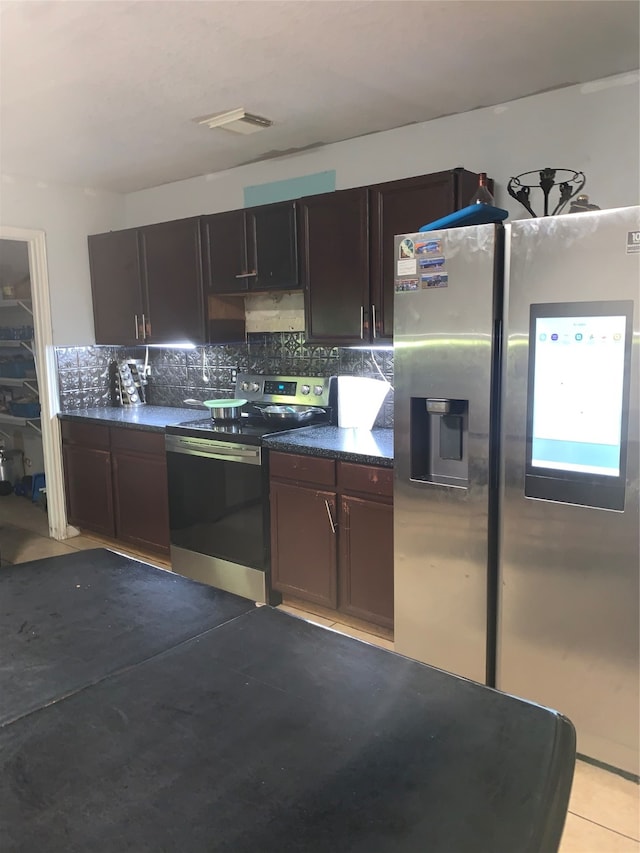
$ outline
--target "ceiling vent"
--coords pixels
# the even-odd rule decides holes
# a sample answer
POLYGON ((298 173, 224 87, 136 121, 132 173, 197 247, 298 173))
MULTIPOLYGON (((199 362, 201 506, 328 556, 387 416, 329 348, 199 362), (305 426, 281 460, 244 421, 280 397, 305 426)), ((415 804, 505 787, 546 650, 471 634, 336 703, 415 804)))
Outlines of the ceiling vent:
POLYGON ((236 133, 244 135, 252 134, 272 126, 273 122, 266 118, 246 112, 244 109, 239 108, 231 111, 220 113, 205 117, 193 119, 195 122, 213 128, 221 128, 236 133))

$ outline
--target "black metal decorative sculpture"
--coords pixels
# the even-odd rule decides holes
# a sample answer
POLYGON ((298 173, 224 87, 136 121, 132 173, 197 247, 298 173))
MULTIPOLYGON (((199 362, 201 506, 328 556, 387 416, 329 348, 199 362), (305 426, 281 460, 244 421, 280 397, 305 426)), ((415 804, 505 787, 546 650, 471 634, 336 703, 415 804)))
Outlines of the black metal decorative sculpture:
POLYGON ((531 189, 542 189, 544 201, 544 216, 558 214, 571 198, 581 191, 585 184, 586 178, 583 172, 572 170, 546 167, 539 171, 535 170, 523 173, 515 177, 510 178, 507 189, 510 195, 522 204, 533 217, 537 216, 529 201, 531 189), (549 212, 549 197, 554 185, 559 187, 559 200, 551 214, 549 212), (539 178, 539 183, 532 182, 531 175, 539 178), (558 173, 564 173, 559 176, 558 173))

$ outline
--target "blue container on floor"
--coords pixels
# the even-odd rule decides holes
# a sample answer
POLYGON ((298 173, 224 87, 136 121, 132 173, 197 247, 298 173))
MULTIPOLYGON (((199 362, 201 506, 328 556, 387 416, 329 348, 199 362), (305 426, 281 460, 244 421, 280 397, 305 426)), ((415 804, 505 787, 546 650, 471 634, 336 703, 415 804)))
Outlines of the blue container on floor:
POLYGON ((45 477, 45 473, 38 473, 33 475, 32 480, 32 492, 31 496, 32 502, 38 502, 40 498, 40 490, 46 488, 45 477))

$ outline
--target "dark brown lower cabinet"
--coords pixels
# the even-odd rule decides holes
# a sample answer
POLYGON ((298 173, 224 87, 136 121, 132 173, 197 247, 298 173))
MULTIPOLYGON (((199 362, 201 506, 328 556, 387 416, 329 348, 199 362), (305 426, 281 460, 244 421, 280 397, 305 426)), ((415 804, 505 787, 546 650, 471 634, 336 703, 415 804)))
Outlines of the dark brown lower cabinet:
POLYGON ((271 482, 272 582, 276 589, 335 610, 337 604, 336 537, 334 532, 336 515, 336 493, 289 483, 271 482))
POLYGON ((144 549, 167 554, 169 550, 169 531, 164 434, 69 421, 62 422, 64 473, 68 521, 78 527, 132 544, 144 549))
POLYGON ((272 583, 280 592, 389 628, 393 627, 393 528, 392 473, 390 469, 285 453, 270 453, 272 583))
POLYGON ((65 489, 68 520, 71 524, 108 536, 114 536, 115 532, 109 428, 106 426, 63 421, 61 427, 63 442, 63 457, 65 480, 65 489))
POLYGON ((169 553, 169 526, 166 459, 163 434, 126 429, 115 429, 111 428, 111 460, 113 476, 115 527, 118 539, 140 547, 165 553, 169 553))
POLYGON ((391 628, 393 623, 393 508, 391 504, 341 494, 339 521, 340 559, 340 587, 339 592, 340 610, 353 616, 391 628))
POLYGON ((110 451, 74 445, 64 445, 63 450, 68 521, 72 524, 108 536, 115 536, 111 463, 110 451))

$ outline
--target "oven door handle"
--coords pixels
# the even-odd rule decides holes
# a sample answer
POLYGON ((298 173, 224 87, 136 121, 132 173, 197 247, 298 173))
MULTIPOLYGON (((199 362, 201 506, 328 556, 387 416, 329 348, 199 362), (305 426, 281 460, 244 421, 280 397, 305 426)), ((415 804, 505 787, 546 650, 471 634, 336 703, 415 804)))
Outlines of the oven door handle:
POLYGON ((214 443, 208 440, 198 439, 193 439, 167 435, 165 441, 166 452, 176 453, 226 461, 257 465, 261 465, 261 451, 260 447, 218 442, 214 443))

